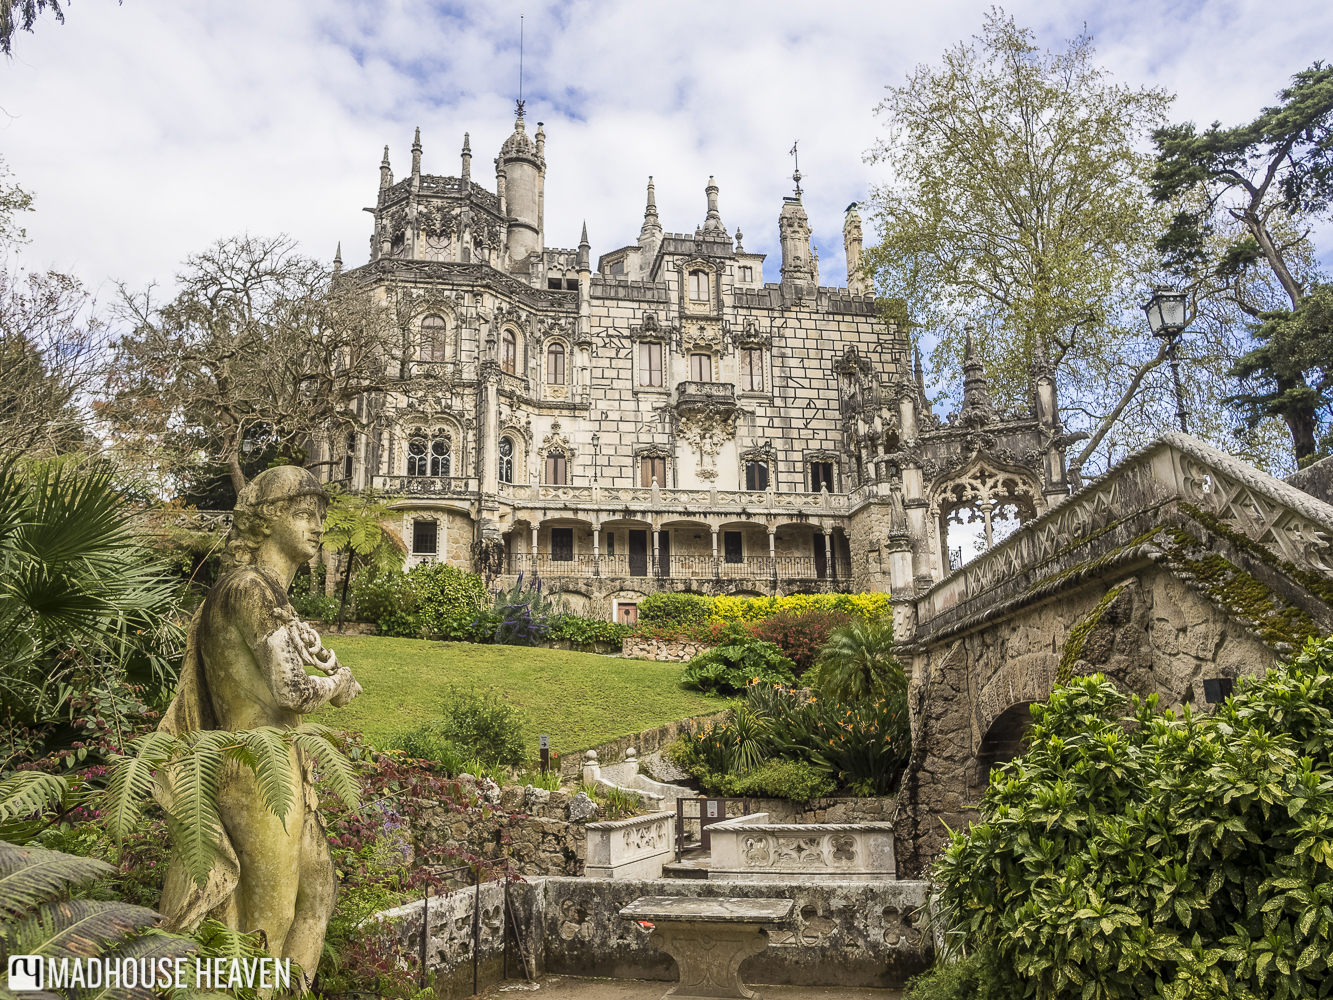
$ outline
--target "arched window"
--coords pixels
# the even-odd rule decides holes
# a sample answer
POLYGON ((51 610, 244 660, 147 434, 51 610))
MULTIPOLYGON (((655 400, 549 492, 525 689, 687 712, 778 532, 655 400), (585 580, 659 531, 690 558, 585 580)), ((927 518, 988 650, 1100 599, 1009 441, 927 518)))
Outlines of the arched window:
POLYGON ((689 273, 689 296, 690 300, 698 302, 708 301, 708 275, 705 271, 696 270, 689 273))
POLYGON ((417 428, 411 431, 407 446, 407 466, 406 475, 411 476, 427 476, 427 457, 428 445, 424 429, 417 428))
POLYGON ((437 315, 428 315, 421 322, 421 337, 420 360, 430 362, 442 362, 447 360, 446 327, 444 319, 437 315))
POLYGON ((506 373, 515 374, 517 369, 517 340, 514 331, 506 329, 502 334, 501 343, 501 360, 502 368, 506 373))
POLYGON ((500 482, 513 483, 513 457, 514 447, 510 437, 501 437, 498 448, 498 477, 500 482))
POLYGON ((565 384, 565 363, 566 357, 564 347, 557 343, 550 346, 547 353, 547 375, 546 380, 548 384, 561 385, 565 384))
POLYGON ((547 485, 557 485, 562 486, 567 484, 567 473, 566 456, 562 450, 556 449, 547 453, 545 464, 545 480, 547 485))
POLYGON ((431 442, 430 451, 430 475, 446 477, 451 475, 451 439, 447 434, 437 431, 431 442))
POLYGON ((446 477, 451 475, 451 453, 452 443, 450 435, 443 429, 437 429, 429 434, 423 428, 415 428, 410 433, 407 446, 407 466, 406 475, 411 476, 429 476, 446 477))

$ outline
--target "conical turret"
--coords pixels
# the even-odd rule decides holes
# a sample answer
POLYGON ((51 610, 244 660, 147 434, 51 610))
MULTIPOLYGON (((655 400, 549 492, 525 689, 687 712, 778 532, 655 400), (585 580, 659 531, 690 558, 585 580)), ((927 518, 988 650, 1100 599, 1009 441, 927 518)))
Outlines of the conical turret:
POLYGON ((645 272, 650 269, 656 256, 663 237, 663 231, 659 220, 655 198, 655 189, 652 175, 648 179, 646 202, 643 222, 637 243, 641 250, 640 257, 641 266, 645 272))
POLYGON ((726 229, 721 220, 718 208, 718 197, 719 189, 714 178, 711 174, 705 190, 707 199, 707 212, 706 219, 702 227, 702 231, 705 236, 712 236, 718 239, 729 239, 726 229))

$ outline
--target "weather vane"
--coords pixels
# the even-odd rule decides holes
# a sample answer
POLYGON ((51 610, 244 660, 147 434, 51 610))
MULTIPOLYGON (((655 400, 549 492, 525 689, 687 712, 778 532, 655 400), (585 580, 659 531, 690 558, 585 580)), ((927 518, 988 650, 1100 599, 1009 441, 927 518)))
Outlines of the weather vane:
POLYGON ((798 198, 801 193, 800 182, 801 178, 801 174, 799 170, 799 159, 797 147, 799 140, 793 142, 793 146, 788 154, 794 156, 795 166, 794 174, 792 175, 796 186, 795 192, 798 198))
POLYGON ((523 15, 520 15, 520 56, 518 98, 516 102, 516 116, 521 121, 524 117, 524 107, 525 103, 522 96, 523 72, 523 15))

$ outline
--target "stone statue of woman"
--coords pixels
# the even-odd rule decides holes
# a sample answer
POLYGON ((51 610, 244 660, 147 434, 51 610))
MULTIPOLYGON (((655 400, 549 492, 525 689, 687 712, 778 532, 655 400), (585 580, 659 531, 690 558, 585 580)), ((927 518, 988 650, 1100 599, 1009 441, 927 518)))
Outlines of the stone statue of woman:
MULTIPOLYGON (((318 552, 327 499, 319 483, 304 469, 285 465, 260 473, 240 493, 222 561, 223 573, 190 624, 179 689, 158 729, 174 734, 198 730, 299 726, 303 716, 329 703, 342 707, 363 690, 349 671, 321 642, 317 633, 296 616, 286 595, 298 567, 318 552)), ((218 804, 222 825, 214 866, 204 887, 197 886, 177 857, 170 865, 160 906, 168 930, 187 932, 209 916, 240 932, 263 931, 269 953, 299 965, 308 984, 317 966, 336 895, 336 879, 311 774, 311 761, 293 746, 291 807, 281 820, 266 807, 251 770, 230 761, 222 769, 218 804)), ((159 784, 158 799, 170 799, 171 788, 159 784)))

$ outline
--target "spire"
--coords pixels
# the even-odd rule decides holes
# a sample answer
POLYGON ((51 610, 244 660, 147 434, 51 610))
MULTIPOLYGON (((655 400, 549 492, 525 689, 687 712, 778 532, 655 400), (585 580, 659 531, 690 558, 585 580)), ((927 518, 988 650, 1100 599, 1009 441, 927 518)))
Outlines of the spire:
POLYGON ((657 211, 653 178, 650 174, 648 180, 646 202, 643 224, 637 241, 640 249, 639 266, 643 275, 647 275, 651 268, 661 244, 663 234, 657 211))
POLYGON ((863 247, 863 238, 861 222, 856 201, 847 206, 843 228, 844 244, 848 282, 848 290, 853 294, 866 294, 868 289, 865 276, 860 273, 861 258, 863 247))
POLYGON ((333 261, 333 273, 335 277, 341 274, 343 266, 343 262, 341 256, 341 244, 339 240, 333 261))
POLYGON ((797 148, 799 140, 795 140, 792 148, 788 153, 794 157, 794 172, 792 176, 795 186, 795 198, 799 201, 802 193, 800 182, 802 176, 799 170, 799 157, 797 148))
POLYGON ((544 151, 546 135, 544 129, 544 123, 539 121, 535 137, 536 155, 538 160, 544 161, 544 151))
POLYGON ((964 399, 961 413, 965 423, 973 426, 985 423, 997 416, 990 402, 988 381, 984 374, 984 367, 977 354, 974 336, 974 326, 970 323, 965 326, 965 352, 963 368, 964 382, 964 399))
POLYGON ((586 221, 584 219, 579 247, 579 252, 578 265, 580 271, 590 270, 590 246, 587 231, 586 221))
POLYGON ((718 197, 719 189, 715 182, 714 178, 711 174, 705 190, 707 199, 707 215, 702 229, 704 234, 713 234, 726 240, 727 236, 726 230, 721 221, 718 209, 718 197))
POLYGON ((382 190, 392 186, 393 181, 393 177, 389 159, 389 148, 386 144, 380 167, 380 189, 382 190))
POLYGON ((655 198, 655 188, 652 175, 648 177, 647 194, 647 198, 644 216, 645 220, 645 226, 649 224, 650 218, 653 224, 657 224, 658 219, 655 198))
POLYGON ((465 196, 468 192, 470 184, 470 175, 472 155, 470 145, 470 136, 468 132, 465 132, 464 141, 461 156, 461 185, 462 191, 465 196))
POLYGON ((928 414, 932 412, 930 403, 926 393, 924 382, 924 375, 920 349, 914 346, 913 350, 914 358, 914 375, 918 393, 918 401, 922 411, 928 414))
POLYGON ((1040 329, 1036 329, 1034 337, 1034 347, 1030 369, 1033 377, 1050 376, 1054 374, 1045 341, 1040 329))
POLYGON ((422 149, 420 139, 420 128, 416 127, 414 139, 412 146, 412 174, 413 178, 418 178, 421 170, 421 159, 422 149))

